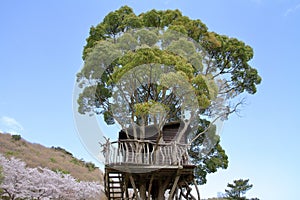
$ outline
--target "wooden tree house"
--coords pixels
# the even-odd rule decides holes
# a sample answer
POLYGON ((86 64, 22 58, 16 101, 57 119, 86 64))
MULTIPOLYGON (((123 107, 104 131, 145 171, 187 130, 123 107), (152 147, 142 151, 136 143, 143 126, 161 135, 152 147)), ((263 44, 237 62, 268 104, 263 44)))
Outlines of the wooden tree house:
MULTIPOLYGON (((119 133, 118 141, 112 142, 108 142, 104 145, 103 152, 105 156, 105 190, 108 200, 147 199, 164 200, 168 195, 167 199, 196 199, 191 193, 190 185, 195 184, 194 177, 194 171, 195 165, 191 164, 189 159, 188 152, 189 146, 187 140, 187 136, 189 129, 185 130, 183 135, 179 141, 175 140, 179 133, 183 131, 179 122, 174 122, 163 125, 161 133, 158 132, 154 125, 145 126, 143 130, 139 128, 135 129, 131 128, 126 131, 122 130, 119 133)), ((200 199, 198 190, 197 189, 198 199, 200 199)))

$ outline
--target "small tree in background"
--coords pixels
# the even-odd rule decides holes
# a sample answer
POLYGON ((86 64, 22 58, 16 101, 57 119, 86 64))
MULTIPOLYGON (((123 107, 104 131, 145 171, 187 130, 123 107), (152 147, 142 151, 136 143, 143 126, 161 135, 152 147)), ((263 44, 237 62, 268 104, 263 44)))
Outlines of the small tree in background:
POLYGON ((234 180, 233 183, 234 184, 228 183, 227 186, 229 189, 225 189, 226 196, 228 199, 237 200, 246 200, 246 197, 243 196, 246 192, 252 188, 254 186, 251 184, 249 184, 249 179, 243 180, 244 179, 240 179, 238 180, 234 180))

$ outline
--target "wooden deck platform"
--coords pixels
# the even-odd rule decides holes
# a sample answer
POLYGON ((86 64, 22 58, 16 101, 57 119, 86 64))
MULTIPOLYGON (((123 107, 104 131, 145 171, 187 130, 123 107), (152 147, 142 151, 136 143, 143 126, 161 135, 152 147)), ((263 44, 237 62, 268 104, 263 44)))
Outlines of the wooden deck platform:
POLYGON ((182 169, 182 173, 191 174, 193 174, 195 166, 196 165, 185 165, 181 166, 175 165, 145 165, 129 163, 116 163, 118 164, 113 164, 105 165, 105 168, 110 172, 129 173, 135 174, 142 173, 161 173, 165 172, 169 173, 175 171, 175 172, 180 169, 181 171, 182 169))

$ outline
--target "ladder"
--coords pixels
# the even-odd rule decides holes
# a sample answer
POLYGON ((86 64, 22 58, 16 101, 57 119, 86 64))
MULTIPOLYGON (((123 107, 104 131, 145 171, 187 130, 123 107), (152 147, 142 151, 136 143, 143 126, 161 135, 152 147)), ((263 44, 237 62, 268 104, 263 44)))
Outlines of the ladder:
POLYGON ((105 176, 105 187, 106 193, 108 200, 123 200, 124 194, 124 175, 123 177, 122 173, 116 172, 112 172, 106 171, 105 176))

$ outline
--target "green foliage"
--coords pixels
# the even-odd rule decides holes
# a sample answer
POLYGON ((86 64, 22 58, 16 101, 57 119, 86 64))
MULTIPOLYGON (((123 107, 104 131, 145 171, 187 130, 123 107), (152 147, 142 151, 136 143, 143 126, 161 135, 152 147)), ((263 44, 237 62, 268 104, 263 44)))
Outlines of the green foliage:
POLYGON ((76 158, 72 158, 70 162, 74 164, 79 166, 83 166, 87 168, 90 172, 95 170, 96 169, 97 169, 96 165, 94 163, 90 162, 86 162, 82 160, 80 160, 76 158))
POLYGON ((12 135, 11 137, 13 141, 17 141, 21 140, 21 135, 12 135))
POLYGON ((209 129, 210 122, 206 120, 199 119, 199 125, 196 135, 203 134, 199 138, 192 143, 189 152, 190 158, 191 156, 192 161, 197 167, 195 170, 195 172, 197 183, 201 185, 206 183, 207 179, 206 178, 207 174, 216 172, 218 168, 226 169, 228 166, 228 157, 223 149, 220 144, 220 137, 216 133, 216 126, 212 124, 209 129), (207 129, 205 133, 202 132, 207 129))
POLYGON ((168 110, 168 106, 167 108, 164 104, 158 103, 160 102, 148 101, 150 102, 137 103, 134 105, 135 113, 138 116, 145 117, 143 116, 148 116, 150 114, 154 115, 158 113, 160 113, 165 110, 168 110))
POLYGON ((72 158, 70 162, 76 165, 79 165, 77 166, 83 165, 83 162, 80 160, 76 158, 72 158))
POLYGON ((5 154, 7 156, 14 156, 18 155, 18 152, 14 151, 6 151, 5 154))
POLYGON ((51 157, 50 160, 50 162, 55 163, 57 163, 57 160, 55 158, 51 157))
POLYGON ((56 150, 57 151, 63 152, 65 154, 69 155, 73 157, 72 153, 69 152, 63 148, 59 147, 56 147, 52 146, 51 148, 56 150))
MULTIPOLYGON (((109 13, 100 24, 95 27, 91 27, 89 36, 83 52, 83 57, 85 64, 83 69, 77 76, 77 80, 82 87, 87 80, 99 83, 95 86, 85 87, 78 100, 79 108, 79 112, 83 114, 93 112, 104 115, 105 121, 109 124, 113 124, 114 122, 111 112, 111 106, 109 100, 111 97, 115 83, 119 81, 121 77, 135 67, 143 64, 158 63, 171 66, 175 66, 176 71, 180 71, 187 76, 187 80, 194 86, 200 108, 205 109, 211 105, 211 101, 221 94, 227 99, 233 98, 245 91, 251 94, 256 93, 256 86, 261 82, 261 78, 258 74, 256 69, 252 68, 248 63, 253 56, 253 52, 252 48, 236 38, 232 38, 212 32, 209 32, 205 24, 198 20, 193 20, 185 16, 178 10, 170 10, 162 11, 152 10, 137 16, 130 7, 124 6, 117 10, 109 13), (204 69, 202 65, 202 56, 196 53, 195 45, 190 41, 182 38, 177 40, 171 30, 175 30, 185 35, 194 39, 208 55, 207 55, 214 64, 204 69), (217 89, 214 79, 223 76, 228 77, 221 90, 217 89), (152 27, 164 29, 165 33, 160 36, 156 29, 142 29, 137 31, 132 34, 127 34, 132 30, 145 27, 152 27), (93 56, 92 52, 96 49, 101 49, 102 54, 93 56), (158 49, 156 45, 159 40, 164 49, 158 49), (111 40, 119 42, 117 46, 112 45, 111 40), (95 69, 101 64, 103 66, 100 70, 95 69), (123 52, 117 50, 123 48, 123 52), (137 44, 140 48, 136 49, 137 44)), ((132 104, 156 100, 162 94, 155 90, 156 87, 154 83, 146 92, 153 98, 145 99, 134 99, 130 106, 133 111, 132 104)), ((179 109, 175 109, 169 116, 175 116, 179 109)), ((162 88, 161 92, 166 88, 162 88)))
POLYGON ((51 170, 57 173, 65 174, 69 174, 71 173, 67 170, 66 170, 59 168, 54 168, 51 170))
POLYGON ((94 163, 90 162, 86 162, 85 165, 85 167, 87 167, 89 171, 94 171, 96 168, 97 170, 97 168, 94 163))
POLYGON ((251 184, 249 184, 249 179, 243 180, 244 179, 240 179, 238 180, 234 180, 233 184, 229 183, 227 185, 228 189, 225 189, 226 195, 228 199, 237 200, 246 200, 246 197, 243 196, 246 192, 252 188, 254 186, 251 184))

